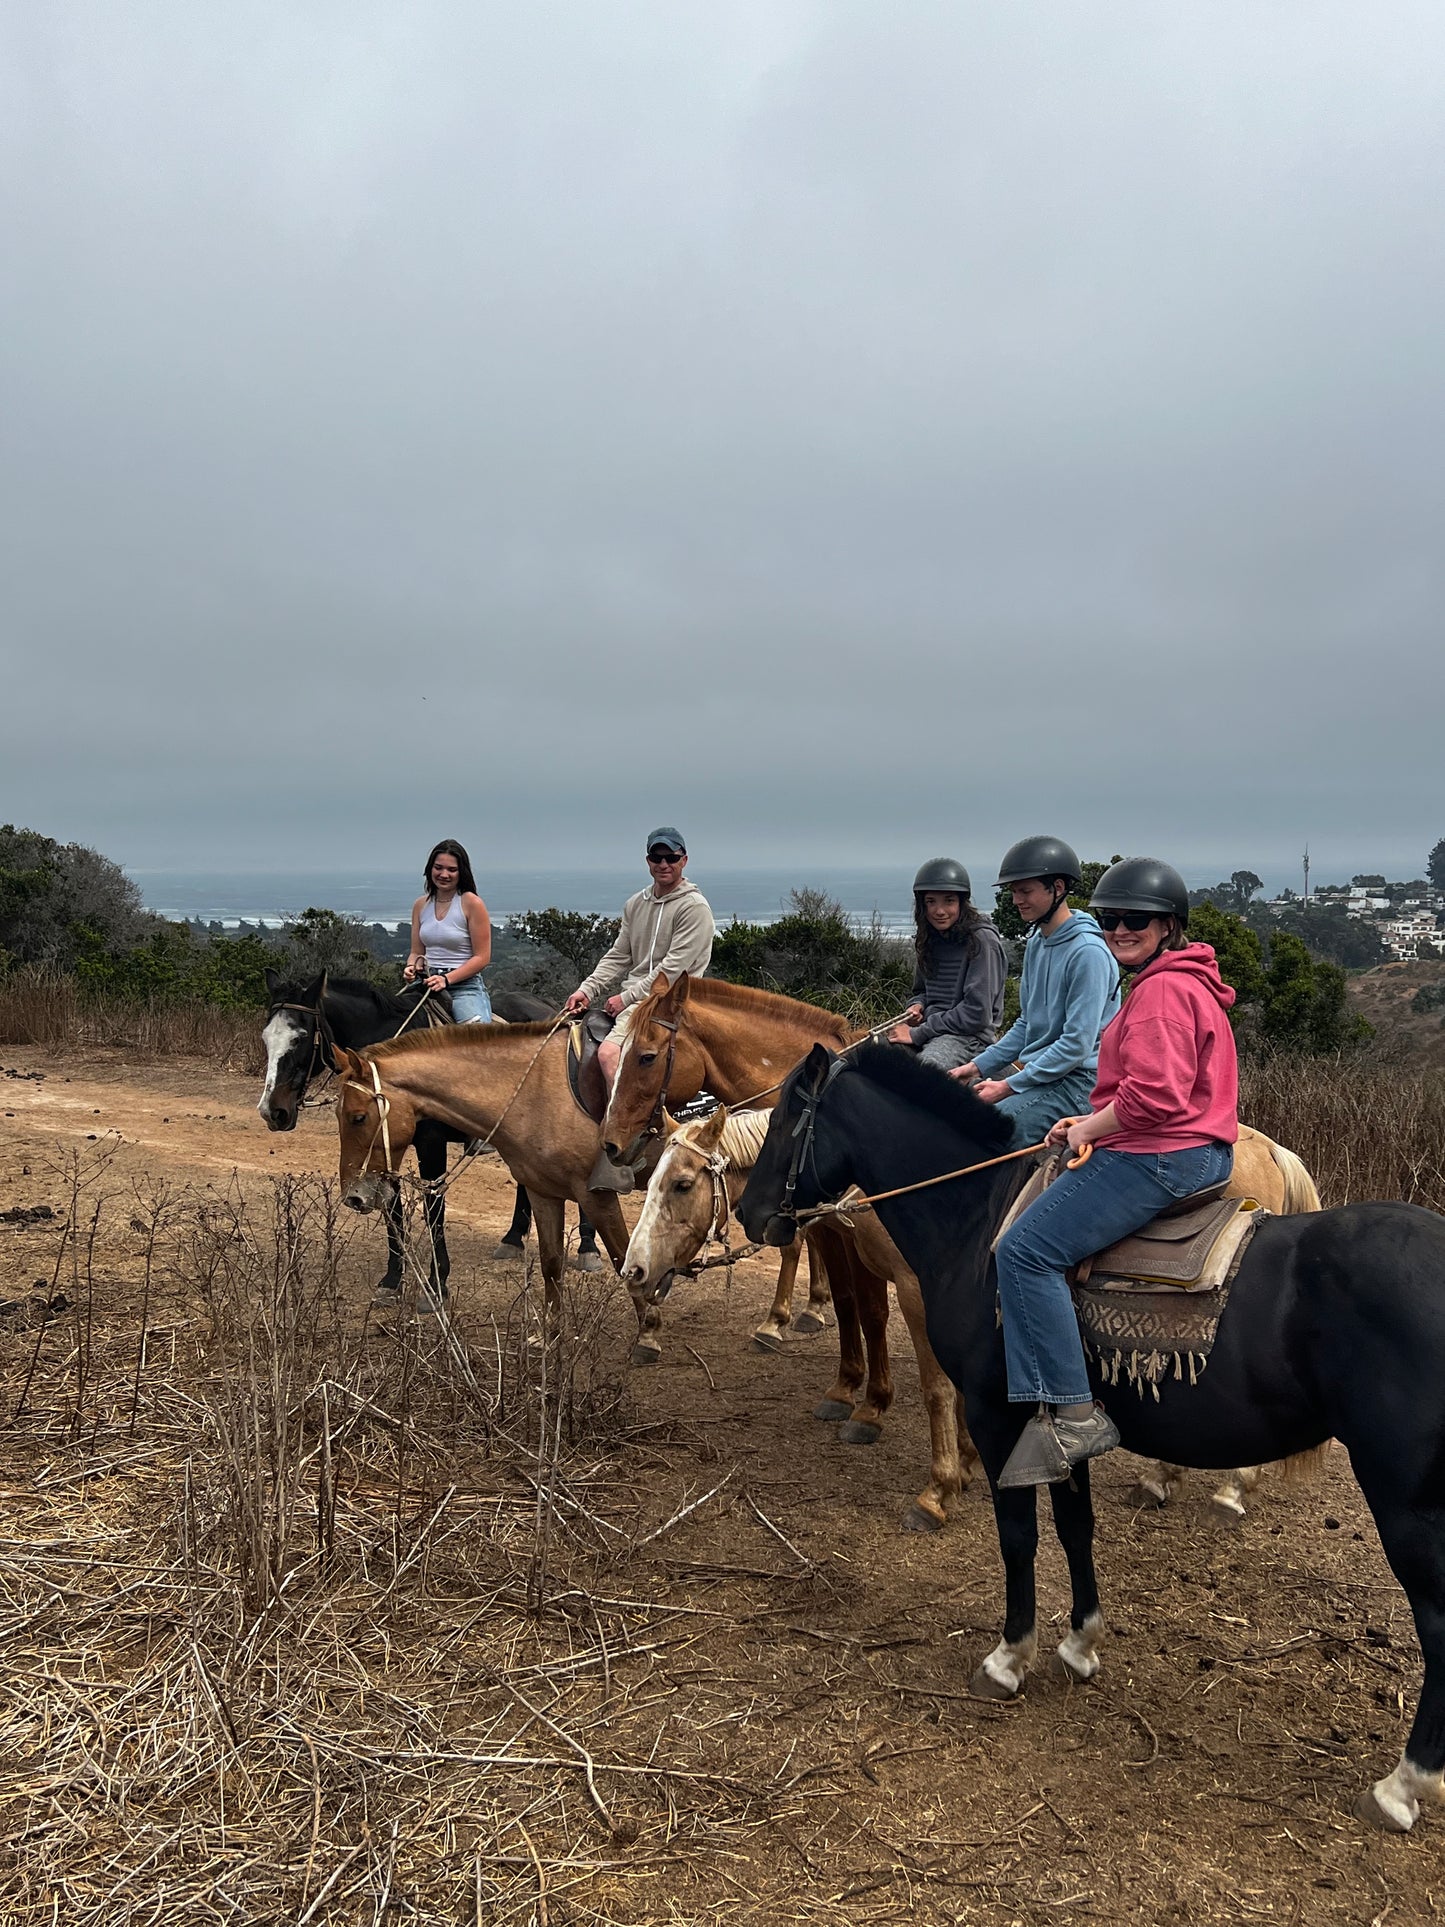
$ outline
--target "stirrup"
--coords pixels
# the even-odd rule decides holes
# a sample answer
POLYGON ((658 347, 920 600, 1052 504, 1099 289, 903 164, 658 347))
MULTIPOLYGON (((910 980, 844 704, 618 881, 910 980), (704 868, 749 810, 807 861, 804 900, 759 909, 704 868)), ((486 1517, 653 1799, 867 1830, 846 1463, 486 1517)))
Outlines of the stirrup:
POLYGON ((1026 1487, 1058 1482, 1068 1478, 1072 1468, 1047 1409, 1041 1406, 1038 1412, 1028 1421, 998 1477, 997 1484, 1000 1489, 1026 1487))

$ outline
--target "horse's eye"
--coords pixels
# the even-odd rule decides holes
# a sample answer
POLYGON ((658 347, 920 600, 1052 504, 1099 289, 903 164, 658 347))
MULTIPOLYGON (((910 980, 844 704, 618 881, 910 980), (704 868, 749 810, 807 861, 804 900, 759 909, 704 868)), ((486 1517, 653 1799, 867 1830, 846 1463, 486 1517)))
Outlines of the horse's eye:
POLYGON ((675 1181, 673 1188, 675 1192, 682 1193, 690 1192, 694 1187, 694 1180, 690 1179, 675 1181))
POLYGON ((640 1065, 645 1066, 649 1066, 656 1062, 658 1054, 656 1051, 640 1052, 638 1060, 640 1065))
POLYGON ((364 1123, 366 1114, 363 1112, 353 1112, 348 1114, 347 1122, 352 1126, 359 1126, 364 1123))

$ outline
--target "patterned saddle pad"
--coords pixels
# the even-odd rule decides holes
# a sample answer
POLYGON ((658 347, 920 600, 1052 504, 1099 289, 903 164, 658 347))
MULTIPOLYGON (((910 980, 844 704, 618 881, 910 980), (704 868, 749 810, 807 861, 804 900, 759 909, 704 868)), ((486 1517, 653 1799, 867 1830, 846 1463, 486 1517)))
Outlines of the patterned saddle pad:
MULTIPOLYGON (((1117 1243, 1081 1262, 1069 1275, 1084 1345, 1108 1383, 1118 1383, 1121 1375, 1142 1394, 1146 1384, 1158 1400, 1160 1383, 1170 1377, 1195 1383, 1211 1351, 1236 1272, 1258 1223, 1269 1215, 1249 1199, 1217 1196, 1217 1190, 1188 1200, 1117 1243)), ((1008 1214, 999 1236, 1054 1179, 1063 1167, 1062 1153, 1043 1160, 1008 1214)))

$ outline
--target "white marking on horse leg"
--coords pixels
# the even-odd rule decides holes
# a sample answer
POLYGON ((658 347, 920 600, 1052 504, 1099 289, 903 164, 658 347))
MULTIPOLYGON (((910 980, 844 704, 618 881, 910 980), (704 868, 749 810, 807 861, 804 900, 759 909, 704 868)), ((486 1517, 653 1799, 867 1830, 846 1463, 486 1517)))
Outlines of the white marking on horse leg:
POLYGON ((1405 1832, 1410 1830, 1419 1814, 1422 1799, 1438 1804, 1445 1795, 1445 1775, 1439 1772, 1430 1773, 1416 1766, 1403 1754, 1399 1764, 1390 1775, 1376 1782, 1363 1799, 1366 1803, 1373 1800, 1374 1811, 1361 1816, 1389 1831, 1405 1832))
POLYGON ((1140 1475, 1137 1483, 1140 1492, 1153 1500, 1161 1507, 1169 1503, 1173 1493, 1174 1481, 1180 1469, 1158 1461, 1151 1461, 1140 1475))
POLYGON ((1082 1682, 1094 1679, 1101 1667, 1098 1647, 1106 1630, 1103 1614, 1097 1609, 1086 1618, 1080 1629, 1070 1631, 1056 1649, 1058 1658, 1065 1670, 1075 1681, 1082 1682))
POLYGON ((1224 1478, 1211 1497, 1211 1504, 1220 1512, 1231 1518, 1242 1519, 1246 1512, 1244 1500, 1245 1485, 1237 1473, 1232 1473, 1224 1478))
POLYGON ((1021 1691, 1028 1672, 1033 1664, 1037 1650, 1037 1630, 1033 1629, 1021 1640, 1014 1644, 1002 1639, 997 1646, 982 1662, 982 1669, 995 1683, 1004 1688, 1011 1695, 1021 1691))

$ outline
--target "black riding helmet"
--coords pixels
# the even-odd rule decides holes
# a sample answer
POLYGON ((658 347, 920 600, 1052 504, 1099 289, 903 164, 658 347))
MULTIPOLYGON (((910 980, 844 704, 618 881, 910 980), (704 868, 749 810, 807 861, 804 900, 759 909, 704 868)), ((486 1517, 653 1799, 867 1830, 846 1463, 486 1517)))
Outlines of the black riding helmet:
POLYGON ((1188 890, 1180 873, 1168 864, 1151 857, 1132 857, 1116 862, 1101 877, 1091 897, 1090 908, 1140 912, 1175 917, 1182 928, 1187 925, 1190 907, 1188 890))
POLYGON ((1053 836, 1032 836, 1017 841, 1006 851, 999 868, 998 885, 1002 887, 1018 882, 1062 877, 1074 888, 1082 881, 1082 869, 1076 853, 1068 844, 1053 836))
POLYGON ((916 873, 913 884, 913 892, 915 896, 930 892, 950 892, 971 898, 971 882, 968 870, 956 860, 946 857, 936 857, 925 862, 916 873))

